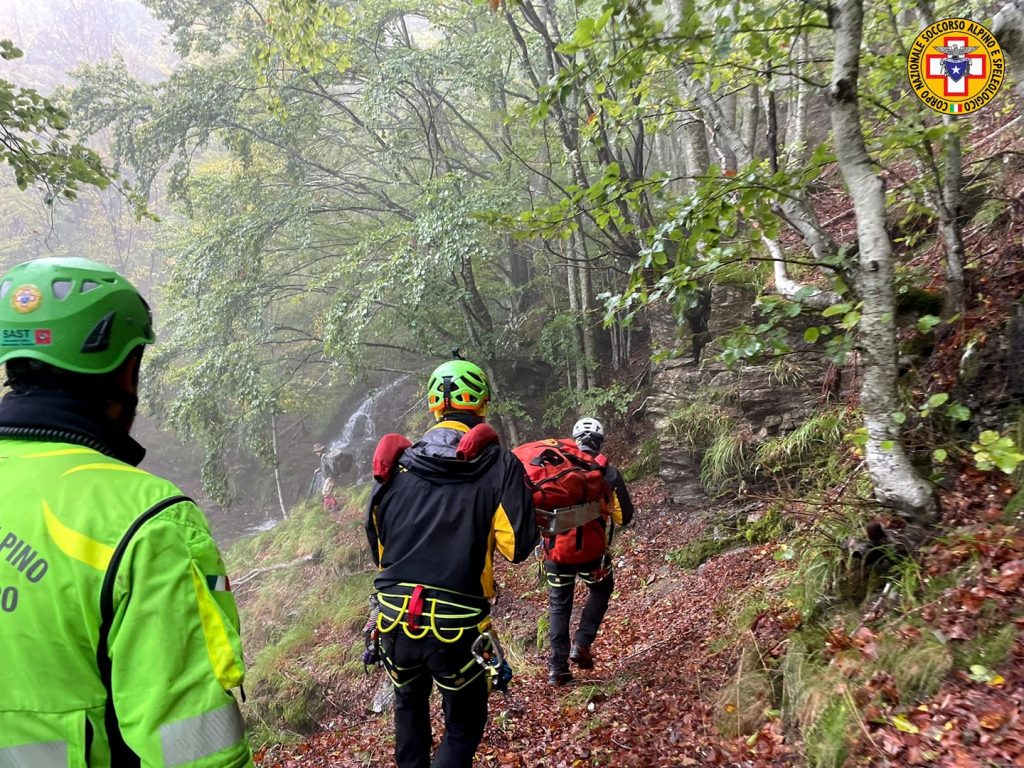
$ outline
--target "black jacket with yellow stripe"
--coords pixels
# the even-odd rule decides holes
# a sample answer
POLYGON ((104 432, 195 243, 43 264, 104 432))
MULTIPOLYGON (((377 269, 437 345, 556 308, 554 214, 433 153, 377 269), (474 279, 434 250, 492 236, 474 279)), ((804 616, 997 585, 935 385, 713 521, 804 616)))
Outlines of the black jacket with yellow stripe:
POLYGON ((401 593, 416 585, 473 598, 472 603, 486 611, 486 599, 495 595, 492 567, 495 549, 514 564, 526 560, 539 540, 534 509, 523 466, 511 452, 497 445, 490 445, 471 461, 456 459, 457 444, 469 427, 460 420, 446 420, 432 427, 420 441, 404 451, 393 479, 383 485, 374 484, 365 523, 371 554, 380 569, 374 584, 378 592, 401 593))

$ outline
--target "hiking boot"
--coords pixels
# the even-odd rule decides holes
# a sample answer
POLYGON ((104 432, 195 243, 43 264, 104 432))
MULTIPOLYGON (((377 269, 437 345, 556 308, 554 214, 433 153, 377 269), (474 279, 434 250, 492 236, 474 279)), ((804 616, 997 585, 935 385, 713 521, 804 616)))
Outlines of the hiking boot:
POLYGON ((590 651, 589 647, 582 645, 573 645, 569 658, 575 664, 581 669, 589 670, 594 668, 594 659, 590 651))
POLYGON ((567 669, 549 669, 548 680, 549 685, 560 686, 568 684, 572 679, 572 673, 567 669))

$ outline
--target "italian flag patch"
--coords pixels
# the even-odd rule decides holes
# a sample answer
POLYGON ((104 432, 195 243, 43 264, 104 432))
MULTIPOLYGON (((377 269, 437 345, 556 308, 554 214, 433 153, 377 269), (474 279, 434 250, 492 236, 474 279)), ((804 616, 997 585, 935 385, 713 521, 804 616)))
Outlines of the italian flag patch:
POLYGON ((230 592, 231 590, 229 579, 226 575, 206 575, 206 583, 211 592, 216 591, 225 591, 230 592))

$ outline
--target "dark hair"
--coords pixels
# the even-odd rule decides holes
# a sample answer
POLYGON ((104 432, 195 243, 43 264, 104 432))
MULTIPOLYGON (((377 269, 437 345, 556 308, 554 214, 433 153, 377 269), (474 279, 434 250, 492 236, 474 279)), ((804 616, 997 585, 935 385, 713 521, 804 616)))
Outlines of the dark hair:
MULTIPOLYGON (((33 391, 63 392, 87 399, 100 401, 120 399, 121 386, 117 382, 116 375, 121 366, 113 371, 102 374, 88 374, 62 369, 45 362, 29 358, 12 358, 5 363, 7 378, 4 384, 17 394, 22 394, 33 391)), ((126 358, 124 365, 130 360, 141 356, 143 347, 138 345, 126 358)), ((136 379, 134 383, 137 388, 138 367, 135 371, 136 379)))

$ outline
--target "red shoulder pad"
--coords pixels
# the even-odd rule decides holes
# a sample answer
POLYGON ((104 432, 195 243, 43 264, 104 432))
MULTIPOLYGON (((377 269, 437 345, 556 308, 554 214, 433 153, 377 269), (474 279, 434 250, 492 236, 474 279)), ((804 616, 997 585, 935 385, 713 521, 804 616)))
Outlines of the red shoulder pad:
POLYGON ((480 423, 463 435, 457 447, 457 458, 461 460, 471 460, 475 458, 489 445, 498 445, 499 437, 493 428, 488 423, 480 423))
POLYGON ((412 445, 411 441, 401 434, 389 433, 381 438, 374 452, 372 466, 373 478, 380 483, 385 483, 392 477, 400 457, 404 450, 412 445))

